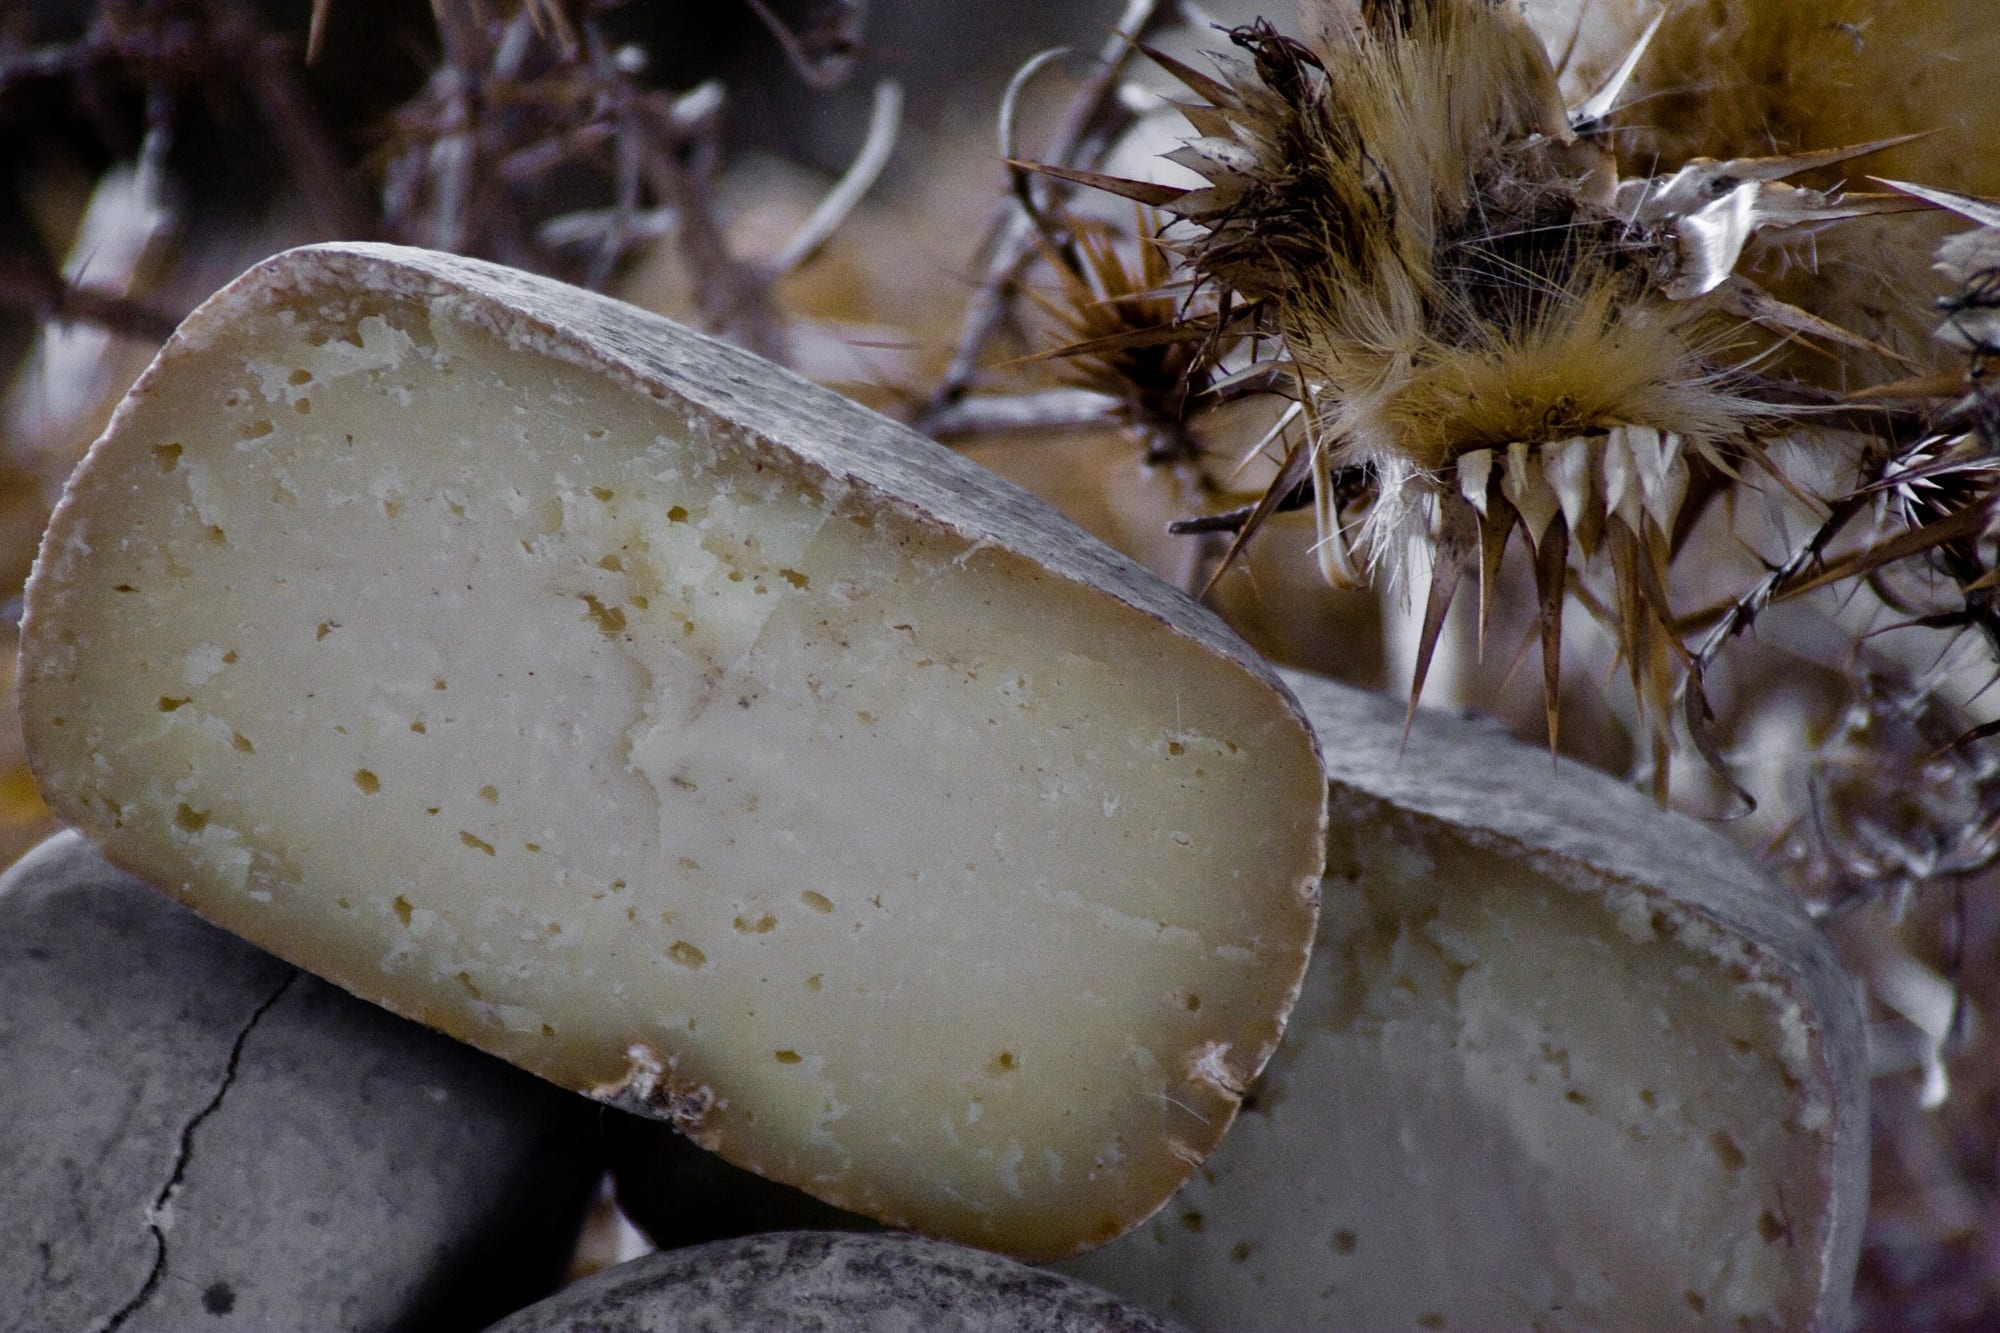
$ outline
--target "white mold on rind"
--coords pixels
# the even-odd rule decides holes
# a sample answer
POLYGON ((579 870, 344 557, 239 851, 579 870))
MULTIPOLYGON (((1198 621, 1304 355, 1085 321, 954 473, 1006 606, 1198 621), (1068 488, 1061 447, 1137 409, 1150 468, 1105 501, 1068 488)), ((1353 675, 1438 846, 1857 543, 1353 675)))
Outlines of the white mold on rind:
POLYGON ((1420 711, 1403 745, 1401 704, 1302 676, 1287 676, 1327 750, 1332 827, 1319 942, 1283 1047, 1254 1089, 1230 1138, 1172 1203, 1136 1232, 1063 1268, 1202 1328, 1844 1328, 1867 1201, 1868 1131, 1863 1023, 1849 978, 1797 901, 1714 830, 1658 809, 1632 788, 1513 740, 1494 724, 1420 711))
POLYGON ((51 805, 114 859, 231 930, 358 993, 570 1087, 671 1121, 730 1160, 894 1224, 1037 1259, 1099 1244, 1150 1214, 1216 1144, 1278 1040, 1310 952, 1324 848, 1323 772, 1310 730, 1275 675, 1211 615, 981 468, 763 360, 612 300, 473 260, 358 243, 296 250, 255 268, 192 315, 125 400, 59 503, 28 590, 21 679, 31 763, 51 805))

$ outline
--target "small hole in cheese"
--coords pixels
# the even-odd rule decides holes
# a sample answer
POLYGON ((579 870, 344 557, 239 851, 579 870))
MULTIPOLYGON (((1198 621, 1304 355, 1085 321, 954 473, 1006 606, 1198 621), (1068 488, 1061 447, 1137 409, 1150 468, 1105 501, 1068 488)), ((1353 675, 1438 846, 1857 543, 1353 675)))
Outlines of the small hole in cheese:
POLYGON ((459 836, 462 844, 471 849, 479 851, 489 856, 497 855, 493 845, 466 831, 461 831, 459 836))
POLYGON ((814 891, 807 890, 800 895, 802 903, 812 910, 821 913, 830 913, 833 909, 833 904, 828 898, 814 891))
POLYGON ((587 615, 604 635, 610 637, 622 634, 626 628, 626 618, 621 608, 608 607, 594 595, 586 593, 581 596, 587 607, 587 615))
POLYGON ((353 776, 354 785, 363 793, 371 795, 379 793, 381 785, 376 774, 370 770, 364 768, 356 770, 353 776))
POLYGON ((704 952, 687 941, 681 940, 671 945, 667 952, 667 956, 680 965, 691 968, 700 968, 706 961, 704 952))

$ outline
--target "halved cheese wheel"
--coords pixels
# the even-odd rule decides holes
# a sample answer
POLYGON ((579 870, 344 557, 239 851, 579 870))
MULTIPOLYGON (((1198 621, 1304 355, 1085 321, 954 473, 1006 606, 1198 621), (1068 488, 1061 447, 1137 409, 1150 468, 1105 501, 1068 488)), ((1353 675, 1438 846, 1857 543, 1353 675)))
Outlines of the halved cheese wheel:
POLYGON ((908 431, 754 357, 617 302, 479 262, 394 247, 349 245, 296 250, 261 265, 194 313, 132 392, 69 484, 29 587, 23 660, 25 730, 44 795, 113 858, 231 930, 351 990, 575 1089, 665 1118, 728 1159, 891 1223, 1023 1256, 1047 1258, 1107 1240, 1155 1210, 1215 1146, 1278 1039, 1309 953, 1323 849, 1323 776, 1312 735, 1282 685, 1216 619, 1018 491, 908 431))

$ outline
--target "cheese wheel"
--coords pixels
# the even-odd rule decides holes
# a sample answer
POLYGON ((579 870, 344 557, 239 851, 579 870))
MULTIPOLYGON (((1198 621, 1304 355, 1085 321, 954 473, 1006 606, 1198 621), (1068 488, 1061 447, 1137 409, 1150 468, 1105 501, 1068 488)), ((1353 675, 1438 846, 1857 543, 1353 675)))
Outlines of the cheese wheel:
POLYGON ((1844 1328, 1868 1193, 1867 1069, 1861 1012, 1832 948, 1789 891, 1764 875, 1719 833, 1656 806, 1629 786, 1511 739, 1495 724, 1420 711, 1404 746, 1399 703, 1296 675, 1290 678, 1327 748, 1332 826, 1320 943, 1289 1033, 1228 1141, 1166 1210, 1122 1240, 1063 1269, 1204 1329, 1392 1328, 1844 1328))
POLYGON ((194 313, 131 392, 57 507, 27 594, 22 673, 25 733, 45 797, 111 857, 219 924, 340 985, 569 1087, 671 1121, 725 1158, 879 1220, 1025 1257, 1048 1258, 1108 1240, 1152 1212, 1214 1147, 1277 1041, 1309 954, 1323 850, 1323 773, 1310 730, 1278 680, 1211 615, 1000 480, 909 431, 755 357, 618 302, 476 261, 394 247, 346 244, 293 251, 255 269, 194 313))

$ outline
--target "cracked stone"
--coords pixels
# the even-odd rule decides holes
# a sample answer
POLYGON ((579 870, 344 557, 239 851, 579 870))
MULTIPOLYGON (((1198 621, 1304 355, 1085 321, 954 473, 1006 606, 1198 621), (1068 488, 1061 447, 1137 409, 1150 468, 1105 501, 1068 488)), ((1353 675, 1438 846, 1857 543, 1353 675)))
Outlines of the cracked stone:
POLYGON ((598 1173, 593 1107, 471 1050, 359 1001, 226 934, 105 863, 79 836, 65 833, 36 849, 0 881, 0 1130, 0 1311, 36 1329, 473 1329, 547 1290, 561 1274, 598 1173))

